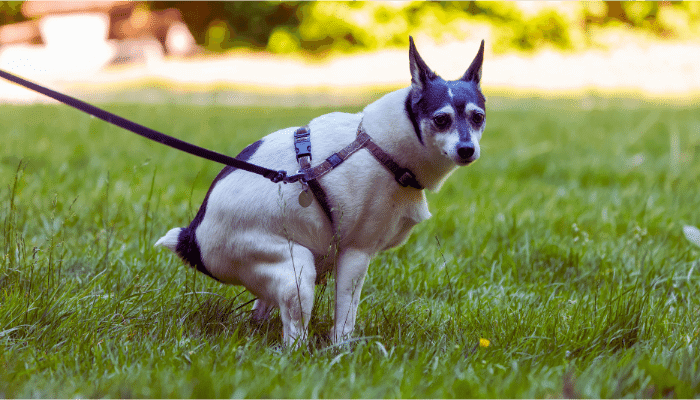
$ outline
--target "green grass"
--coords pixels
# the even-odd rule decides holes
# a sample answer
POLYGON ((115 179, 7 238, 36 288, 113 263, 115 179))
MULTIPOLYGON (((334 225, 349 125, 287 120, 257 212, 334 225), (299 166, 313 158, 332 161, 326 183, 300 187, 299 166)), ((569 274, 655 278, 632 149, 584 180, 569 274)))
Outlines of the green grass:
MULTIPOLYGON (((416 227, 407 244, 373 259, 365 285, 354 342, 349 346, 334 348, 324 336, 332 322, 332 283, 318 289, 309 350, 282 350, 280 317, 258 326, 248 320, 252 296, 239 287, 223 286, 186 267, 169 252, 152 248, 154 241, 172 227, 188 224, 220 166, 152 143, 63 106, 0 106, 0 256, 0 397, 668 397, 700 397, 700 250, 683 238, 682 225, 700 225, 700 119, 698 109, 602 99, 585 110, 578 101, 491 99, 480 162, 454 174, 439 193, 428 194, 433 218, 416 227), (480 337, 490 340, 489 347, 478 347, 480 337)), ((246 145, 277 128, 303 124, 327 109, 232 108, 173 105, 111 105, 106 108, 146 125, 221 152, 235 154, 246 145)))

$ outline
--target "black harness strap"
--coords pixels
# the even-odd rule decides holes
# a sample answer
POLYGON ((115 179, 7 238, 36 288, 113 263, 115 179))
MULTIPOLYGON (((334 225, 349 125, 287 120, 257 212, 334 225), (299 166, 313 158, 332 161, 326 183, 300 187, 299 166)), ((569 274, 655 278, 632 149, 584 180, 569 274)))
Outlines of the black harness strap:
POLYGON ((309 188, 321 207, 327 217, 331 223, 331 225, 334 229, 335 224, 332 212, 332 208, 329 200, 323 189, 320 185, 316 179, 307 182, 309 188))
POLYGON ((410 169, 402 167, 392 159, 392 157, 378 146, 365 131, 361 122, 358 127, 357 136, 355 140, 343 149, 333 154, 316 167, 310 168, 310 133, 307 127, 299 128, 295 134, 295 146, 297 135, 302 136, 302 131, 305 138, 304 144, 308 146, 308 152, 304 154, 300 155, 297 147, 297 158, 301 167, 301 172, 304 172, 304 179, 307 183, 326 174, 343 162, 350 156, 361 149, 365 148, 386 168, 393 174, 396 181, 403 187, 411 187, 420 190, 424 188, 418 181, 415 175, 410 169))
POLYGON ((394 178, 402 187, 411 187, 422 191, 423 187, 418 181, 414 173, 410 169, 402 167, 393 160, 389 154, 385 152, 374 142, 371 139, 364 130, 361 124, 358 130, 358 140, 362 140, 366 137, 365 146, 370 153, 385 167, 394 174, 394 178))
POLYGON ((359 133, 357 139, 341 150, 335 153, 330 156, 320 164, 313 168, 301 168, 305 173, 305 179, 307 182, 318 178, 326 174, 346 160, 348 157, 366 146, 369 141, 371 141, 370 137, 366 134, 360 138, 359 133))

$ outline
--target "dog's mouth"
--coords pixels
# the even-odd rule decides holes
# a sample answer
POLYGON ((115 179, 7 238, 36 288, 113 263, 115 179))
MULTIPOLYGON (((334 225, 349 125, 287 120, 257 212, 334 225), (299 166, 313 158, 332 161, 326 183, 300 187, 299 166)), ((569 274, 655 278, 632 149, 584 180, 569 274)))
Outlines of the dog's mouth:
POLYGON ((480 157, 476 156, 473 156, 466 159, 462 159, 461 157, 457 156, 451 156, 447 151, 443 151, 442 154, 446 157, 450 159, 459 167, 466 166, 476 161, 480 157))

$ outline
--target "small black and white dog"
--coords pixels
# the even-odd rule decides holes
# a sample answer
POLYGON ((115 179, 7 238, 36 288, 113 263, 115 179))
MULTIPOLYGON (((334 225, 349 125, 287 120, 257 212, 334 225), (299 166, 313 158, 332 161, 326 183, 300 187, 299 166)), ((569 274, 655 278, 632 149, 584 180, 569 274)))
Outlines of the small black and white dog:
MULTIPOLYGON (((224 168, 215 179, 194 219, 188 227, 173 229, 155 243, 170 249, 193 267, 223 283, 243 285, 258 298, 253 307, 253 319, 266 319, 276 306, 280 311, 285 345, 299 345, 305 341, 314 298, 314 286, 323 274, 334 269, 336 279, 335 322, 329 336, 334 343, 342 342, 353 333, 362 286, 370 260, 378 252, 405 242, 413 226, 431 216, 423 189, 438 190, 455 168, 475 162, 480 156, 479 142, 485 127, 485 99, 480 88, 484 42, 464 75, 459 80, 445 81, 429 68, 418 53, 411 37, 409 55, 412 86, 389 93, 356 114, 335 112, 318 117, 309 123, 311 160, 330 160, 334 169, 316 180, 315 201, 301 202, 300 185, 273 183, 253 174, 230 167, 224 168), (333 161, 341 149, 359 138, 368 136, 383 158, 369 146, 357 148, 341 163, 333 161), (411 175, 410 185, 390 167, 392 163, 411 175)), ((296 127, 274 132, 245 148, 237 158, 272 169, 292 171, 300 169, 294 148, 296 127)))

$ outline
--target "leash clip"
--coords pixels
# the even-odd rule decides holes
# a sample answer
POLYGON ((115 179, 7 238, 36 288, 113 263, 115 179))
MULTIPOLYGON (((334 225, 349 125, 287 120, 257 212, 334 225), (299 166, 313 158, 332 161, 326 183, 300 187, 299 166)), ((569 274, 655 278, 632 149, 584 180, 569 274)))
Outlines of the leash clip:
POLYGON ((286 171, 282 170, 277 171, 273 171, 269 176, 265 176, 269 179, 274 183, 278 183, 281 182, 285 184, 289 183, 293 183, 302 180, 304 180, 305 174, 299 173, 292 175, 288 176, 286 171))
POLYGON ((267 176, 273 183, 277 183, 282 182, 286 183, 287 178, 287 174, 285 170, 276 171, 273 176, 271 173, 271 176, 267 176))
POLYGON ((305 175, 306 174, 297 172, 296 174, 290 176, 286 176, 283 181, 285 183, 293 183, 301 180, 302 184, 305 184, 305 175))
POLYGON ((303 170, 298 170, 294 177, 300 176, 301 177, 297 180, 301 183, 300 184, 303 192, 308 192, 309 188, 308 184, 305 178, 306 174, 303 170))

